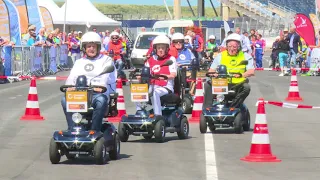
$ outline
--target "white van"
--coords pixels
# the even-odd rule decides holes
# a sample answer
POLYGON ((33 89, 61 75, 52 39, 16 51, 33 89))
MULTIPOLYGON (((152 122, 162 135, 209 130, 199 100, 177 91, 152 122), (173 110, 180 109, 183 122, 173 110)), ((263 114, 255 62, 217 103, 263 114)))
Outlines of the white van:
POLYGON ((168 20, 166 21, 157 21, 153 26, 153 31, 157 32, 161 32, 165 33, 169 35, 171 27, 175 29, 175 32, 179 32, 184 34, 184 31, 186 27, 190 27, 195 25, 194 24, 192 20, 168 20))
POLYGON ((156 36, 161 35, 166 35, 165 33, 157 32, 142 32, 138 34, 134 43, 132 52, 131 53, 131 61, 133 66, 137 68, 142 67, 146 58, 146 55, 150 46, 151 42, 156 36))

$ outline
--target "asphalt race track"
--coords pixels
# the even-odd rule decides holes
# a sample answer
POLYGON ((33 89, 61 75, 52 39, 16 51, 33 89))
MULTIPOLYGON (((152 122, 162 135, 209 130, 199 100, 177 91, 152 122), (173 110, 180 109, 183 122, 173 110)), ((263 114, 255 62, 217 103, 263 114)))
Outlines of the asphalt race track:
MULTIPOLYGON (((320 180, 320 174, 319 135, 320 131, 319 110, 315 109, 286 109, 269 105, 265 105, 273 154, 283 161, 276 163, 248 163, 239 160, 249 153, 252 132, 248 132, 238 135, 226 130, 221 131, 214 134, 208 133, 204 135, 200 134, 198 124, 191 124, 190 133, 190 138, 186 140, 178 140, 176 134, 168 134, 167 142, 160 144, 145 140, 141 137, 130 137, 129 142, 121 144, 121 159, 114 161, 110 161, 105 165, 95 165, 93 159, 78 159, 74 161, 68 161, 63 157, 60 164, 52 165, 49 159, 49 143, 53 131, 66 128, 66 121, 60 103, 62 94, 58 89, 65 81, 39 80, 37 84, 41 115, 45 117, 45 121, 21 121, 20 117, 24 114, 30 81, 1 85, 0 94, 0 142, 0 180, 80 180, 84 179, 99 180, 113 179, 120 180, 234 180, 255 180, 259 179, 268 180, 300 180, 304 179, 313 180, 320 180)), ((256 109, 255 105, 258 98, 262 97, 266 100, 283 101, 287 97, 290 81, 290 76, 278 77, 279 72, 259 72, 250 80, 251 88, 251 94, 246 101, 251 113, 252 127, 254 123, 256 109)), ((298 76, 300 94, 304 99, 303 105, 320 105, 319 89, 320 91, 319 77, 302 77, 298 76)), ((127 95, 125 99, 127 113, 134 113, 135 107, 127 95)), ((129 94, 128 86, 124 86, 124 94, 129 94)), ((62 76, 67 75, 68 71, 57 74, 62 76)))

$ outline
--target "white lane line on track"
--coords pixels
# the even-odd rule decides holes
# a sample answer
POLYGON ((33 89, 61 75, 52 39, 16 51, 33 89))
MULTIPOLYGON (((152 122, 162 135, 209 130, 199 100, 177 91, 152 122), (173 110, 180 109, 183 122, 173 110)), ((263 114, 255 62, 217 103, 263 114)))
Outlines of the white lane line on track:
MULTIPOLYGON (((205 148, 206 166, 206 180, 218 180, 218 176, 216 159, 215 152, 214 143, 213 134, 209 133, 205 133, 204 135, 205 141, 205 148)), ((208 132, 211 132, 208 127, 208 132)))

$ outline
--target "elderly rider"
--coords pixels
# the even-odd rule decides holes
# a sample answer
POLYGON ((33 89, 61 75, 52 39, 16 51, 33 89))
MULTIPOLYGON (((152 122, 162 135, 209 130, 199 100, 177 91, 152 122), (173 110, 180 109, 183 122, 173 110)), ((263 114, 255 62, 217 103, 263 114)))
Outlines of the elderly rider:
MULTIPOLYGON (((91 85, 102 86, 106 87, 107 89, 106 93, 101 93, 102 90, 99 87, 94 89, 95 93, 93 94, 92 101, 93 113, 91 130, 101 131, 102 122, 104 115, 108 109, 108 97, 110 93, 116 90, 116 70, 111 73, 104 74, 100 76, 98 76, 104 69, 109 64, 109 61, 113 61, 111 57, 101 54, 100 55, 101 45, 102 45, 100 36, 94 32, 88 32, 82 36, 81 41, 81 47, 83 51, 85 56, 82 58, 77 60, 71 70, 70 74, 67 79, 66 85, 76 85, 77 76, 84 75, 87 77, 88 86, 91 80, 91 85)), ((72 113, 66 112, 66 100, 64 95, 61 102, 67 121, 68 125, 68 129, 72 129, 74 125, 72 118, 72 113)), ((68 88, 67 91, 71 91, 76 88, 68 88)))
MULTIPOLYGON (((226 40, 226 44, 227 50, 222 52, 216 56, 215 60, 212 63, 209 72, 216 72, 219 65, 224 65, 227 67, 228 73, 232 73, 234 74, 231 82, 229 81, 231 84, 231 87, 237 85, 234 90, 236 91, 236 96, 232 102, 231 107, 239 107, 245 100, 249 94, 251 89, 248 83, 248 77, 254 76, 254 65, 252 56, 242 51, 241 42, 241 35, 234 33, 229 35, 226 40), (241 65, 240 63, 245 60, 249 61, 247 65, 241 65)), ((212 105, 213 97, 212 90, 211 81, 207 82, 209 83, 205 83, 204 88, 205 91, 204 96, 204 102, 203 106, 204 108, 208 107, 212 105)), ((216 73, 212 74, 215 78, 219 75, 216 73)))

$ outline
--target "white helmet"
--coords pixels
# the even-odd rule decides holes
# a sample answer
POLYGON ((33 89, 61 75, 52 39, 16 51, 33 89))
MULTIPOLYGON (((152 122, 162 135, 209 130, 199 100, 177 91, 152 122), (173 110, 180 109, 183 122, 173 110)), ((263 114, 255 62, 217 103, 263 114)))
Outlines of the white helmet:
POLYGON ((114 31, 110 34, 110 37, 115 36, 121 37, 120 36, 120 34, 118 32, 114 31))
POLYGON ((171 41, 176 40, 184 40, 184 35, 183 34, 178 32, 179 33, 174 33, 171 38, 173 40, 171 41))
POLYGON ((187 35, 187 37, 186 35, 184 39, 186 40, 190 40, 191 38, 191 36, 187 35))
POLYGON ((160 44, 168 44, 166 45, 170 46, 170 39, 165 35, 157 35, 159 36, 155 37, 152 43, 153 45, 160 44))
POLYGON ((209 37, 209 41, 210 39, 214 39, 215 41, 216 37, 214 35, 210 35, 209 37))
POLYGON ((85 44, 90 43, 95 43, 99 46, 97 47, 101 47, 101 37, 95 32, 89 32, 85 33, 82 37, 80 41, 81 41, 80 47, 81 49, 83 48, 85 44))
POLYGON ((234 33, 232 34, 231 34, 227 37, 226 42, 227 43, 230 41, 238 41, 241 45, 241 36, 239 34, 235 33, 234 33))

